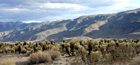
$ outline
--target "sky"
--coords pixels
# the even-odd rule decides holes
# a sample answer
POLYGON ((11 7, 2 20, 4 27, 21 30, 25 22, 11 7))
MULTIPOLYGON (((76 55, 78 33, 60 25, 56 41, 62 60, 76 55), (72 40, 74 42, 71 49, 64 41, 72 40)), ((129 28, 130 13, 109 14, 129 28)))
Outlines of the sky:
POLYGON ((140 8, 140 0, 0 0, 0 21, 3 22, 7 22, 12 21, 12 22, 16 21, 20 21, 28 23, 33 22, 51 21, 61 20, 72 19, 85 15, 91 15, 104 14, 108 14, 115 13, 123 11, 131 10, 135 9, 140 8))

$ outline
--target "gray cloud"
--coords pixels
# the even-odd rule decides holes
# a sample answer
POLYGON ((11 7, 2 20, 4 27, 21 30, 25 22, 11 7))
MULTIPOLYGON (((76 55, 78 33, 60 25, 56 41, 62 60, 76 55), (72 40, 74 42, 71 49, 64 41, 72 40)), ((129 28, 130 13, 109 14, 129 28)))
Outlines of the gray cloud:
MULTIPOLYGON (((135 0, 122 1, 123 0, 0 0, 0 21, 51 21, 64 19, 75 18, 84 15, 102 14, 108 13, 112 13, 129 9, 136 8, 140 7, 140 5, 139 4, 131 3, 130 2, 135 0)), ((137 1, 139 0, 136 0, 137 1)))

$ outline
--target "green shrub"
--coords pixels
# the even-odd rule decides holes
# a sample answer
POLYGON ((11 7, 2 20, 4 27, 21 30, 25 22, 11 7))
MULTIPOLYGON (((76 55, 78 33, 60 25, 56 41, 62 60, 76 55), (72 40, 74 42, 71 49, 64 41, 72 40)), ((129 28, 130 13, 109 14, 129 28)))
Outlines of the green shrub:
POLYGON ((23 54, 26 53, 26 49, 25 48, 21 48, 21 51, 23 54))
POLYGON ((0 49, 0 53, 3 53, 3 50, 0 49))
POLYGON ((1 47, 3 44, 4 43, 0 42, 0 49, 1 47))
POLYGON ((31 53, 31 51, 28 51, 25 53, 29 56, 31 53))
POLYGON ((27 41, 24 41, 23 44, 23 46, 28 44, 27 41))

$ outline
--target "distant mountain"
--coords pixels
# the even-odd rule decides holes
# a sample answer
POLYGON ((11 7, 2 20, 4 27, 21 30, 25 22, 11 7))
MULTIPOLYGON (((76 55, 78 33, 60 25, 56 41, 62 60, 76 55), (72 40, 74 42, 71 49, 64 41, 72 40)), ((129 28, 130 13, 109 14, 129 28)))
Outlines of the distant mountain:
POLYGON ((0 22, 0 32, 11 30, 18 29, 23 29, 33 26, 37 25, 39 23, 28 23, 16 22, 0 22))
POLYGON ((132 39, 140 38, 140 9, 134 9, 136 10, 131 10, 123 12, 121 12, 113 14, 102 14, 96 15, 84 16, 78 17, 80 18, 65 20, 57 21, 46 23, 42 23, 38 25, 24 29, 21 30, 7 35, 6 36, 2 36, 0 37, 0 41, 6 42, 11 41, 11 42, 20 41, 25 41, 23 40, 30 41, 35 41, 33 42, 41 41, 45 39, 49 40, 53 39, 57 41, 62 41, 62 39, 66 39, 68 40, 76 38, 77 39, 83 39, 92 38, 96 39, 103 38, 108 38, 112 39, 116 38, 118 39, 123 38, 132 39))
POLYGON ((38 23, 29 23, 15 22, 0 22, 0 37, 13 33, 20 30, 34 26, 40 24, 38 23))

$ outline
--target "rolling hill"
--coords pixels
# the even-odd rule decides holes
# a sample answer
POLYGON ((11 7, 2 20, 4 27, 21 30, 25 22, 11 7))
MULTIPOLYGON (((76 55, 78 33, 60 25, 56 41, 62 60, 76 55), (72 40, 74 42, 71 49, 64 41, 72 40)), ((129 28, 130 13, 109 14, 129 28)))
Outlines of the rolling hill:
POLYGON ((40 23, 30 23, 16 22, 0 22, 0 37, 13 33, 17 31, 31 27, 39 24, 40 23))
MULTIPOLYGON (((46 23, 42 23, 31 27, 26 27, 26 26, 22 29, 8 34, 3 36, 0 36, 0 41, 5 42, 9 42, 22 41, 26 40, 27 41, 31 41, 36 42, 41 41, 45 39, 49 40, 53 39, 57 41, 62 41, 62 39, 64 39, 68 40, 76 38, 77 39, 83 39, 92 38, 96 39, 101 38, 106 38, 115 39, 113 38, 122 39, 120 38, 133 39, 140 38, 140 9, 134 9, 136 10, 131 10, 117 13, 111 14, 100 14, 96 15, 82 16, 78 18, 74 19, 63 20, 46 23)), ((15 28, 17 28, 16 26, 15 28)), ((8 32, 7 30, 6 32, 8 32)))

